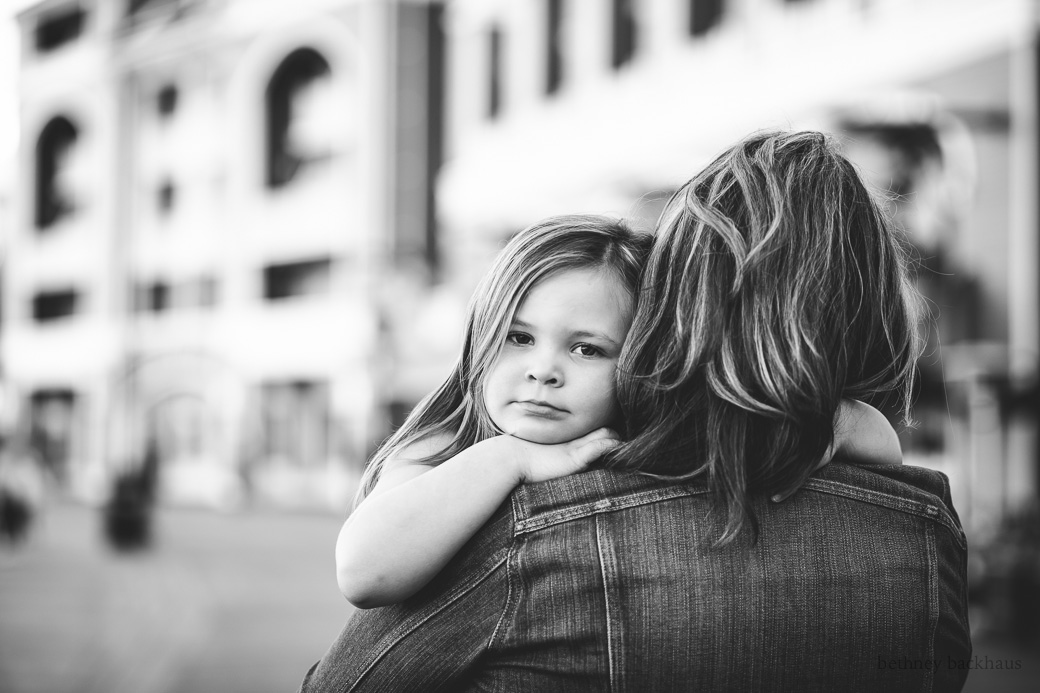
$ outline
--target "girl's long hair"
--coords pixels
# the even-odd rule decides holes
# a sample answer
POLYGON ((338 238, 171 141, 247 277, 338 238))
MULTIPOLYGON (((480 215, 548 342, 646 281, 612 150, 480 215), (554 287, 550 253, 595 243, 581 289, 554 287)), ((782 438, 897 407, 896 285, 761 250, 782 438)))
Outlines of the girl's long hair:
POLYGON ((379 447, 364 473, 356 501, 360 502, 374 487, 386 462, 409 445, 434 435, 450 435, 450 442, 443 450, 418 462, 435 466, 478 442, 499 434, 486 409, 483 395, 485 382, 499 354, 516 311, 535 284, 558 272, 569 269, 601 268, 613 272, 634 298, 651 241, 650 235, 634 233, 619 220, 595 215, 567 215, 548 218, 525 229, 511 239, 477 287, 469 303, 461 353, 450 374, 442 384, 415 406, 402 426, 379 447))
POLYGON ((618 393, 630 441, 613 456, 612 466, 677 477, 704 476, 724 510, 725 528, 718 541, 730 542, 749 524, 756 529, 748 497, 794 491, 810 475, 833 440, 833 420, 841 398, 868 398, 882 392, 898 394, 904 418, 909 414, 911 384, 923 343, 918 329, 920 301, 908 275, 906 250, 851 164, 823 133, 758 133, 732 147, 676 192, 662 213, 629 337, 620 359, 618 393))

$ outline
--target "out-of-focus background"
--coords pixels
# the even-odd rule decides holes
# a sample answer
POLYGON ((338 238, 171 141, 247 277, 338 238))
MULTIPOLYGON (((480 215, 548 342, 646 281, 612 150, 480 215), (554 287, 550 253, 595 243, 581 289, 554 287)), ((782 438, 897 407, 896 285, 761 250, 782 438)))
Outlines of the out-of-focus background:
POLYGON ((336 590, 331 548, 368 455, 453 362, 469 292, 509 235, 549 213, 614 213, 650 230, 666 196, 735 138, 764 127, 813 127, 837 134, 917 248, 920 284, 935 317, 914 414, 919 426, 902 434, 906 461, 945 471, 970 540, 975 664, 968 691, 1030 690, 1040 678, 1039 352, 1040 342, 1040 8, 1029 0, 46 0, 7 0, 0 17, 0 689, 6 693, 80 691, 290 691, 335 636, 350 610, 336 590))

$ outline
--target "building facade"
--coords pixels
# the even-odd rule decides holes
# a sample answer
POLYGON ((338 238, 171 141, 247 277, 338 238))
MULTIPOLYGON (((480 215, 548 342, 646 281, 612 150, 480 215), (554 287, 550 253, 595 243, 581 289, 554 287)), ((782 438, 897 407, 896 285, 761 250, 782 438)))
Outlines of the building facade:
POLYGON ((868 179, 890 200, 890 209, 917 248, 920 286, 931 304, 930 343, 914 414, 919 425, 903 434, 907 461, 936 467, 951 476, 956 502, 973 533, 990 532, 1003 515, 1037 497, 1036 384, 1038 343, 1037 234, 1037 20, 1035 3, 1013 0, 603 0, 454 0, 448 7, 449 81, 447 159, 438 187, 447 273, 468 287, 509 235, 540 217, 563 212, 614 213, 650 227, 667 196, 732 141, 756 129, 809 127, 835 133, 868 179))
POLYGON ((814 126, 837 134, 918 248, 919 279, 934 311, 913 428, 904 435, 906 458, 950 474, 958 507, 972 531, 986 533, 1006 513, 1036 497, 1038 302, 1037 10, 1029 0, 453 0, 447 3, 406 0, 43 0, 21 14, 21 145, 11 200, 2 294, 3 423, 12 441, 30 450, 73 493, 102 500, 120 472, 157 460, 166 498, 226 506, 248 498, 342 508, 372 447, 444 374, 458 345, 466 298, 506 238, 549 213, 614 213, 649 229, 668 194, 729 143, 753 129, 814 126))
POLYGON ((387 433, 394 395, 384 386, 392 370, 394 290, 422 294, 435 272, 437 259, 431 182, 440 158, 439 92, 441 52, 439 3, 368 0, 44 0, 19 14, 22 42, 20 89, 22 136, 3 291, 5 412, 11 439, 31 452, 71 493, 103 500, 116 476, 149 460, 158 463, 163 498, 228 507, 247 499, 344 508, 373 444, 387 433))

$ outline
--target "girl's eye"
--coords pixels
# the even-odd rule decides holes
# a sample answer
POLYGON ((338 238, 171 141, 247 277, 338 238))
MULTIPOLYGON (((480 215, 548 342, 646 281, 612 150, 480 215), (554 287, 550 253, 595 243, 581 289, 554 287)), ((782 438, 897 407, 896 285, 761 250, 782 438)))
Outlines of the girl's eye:
POLYGON ((528 334, 520 332, 511 332, 507 334, 507 342, 512 344, 524 346, 533 343, 533 338, 528 334))
POLYGON ((603 354, 602 350, 590 344, 581 343, 575 346, 572 350, 580 355, 586 357, 592 357, 599 356, 603 354))

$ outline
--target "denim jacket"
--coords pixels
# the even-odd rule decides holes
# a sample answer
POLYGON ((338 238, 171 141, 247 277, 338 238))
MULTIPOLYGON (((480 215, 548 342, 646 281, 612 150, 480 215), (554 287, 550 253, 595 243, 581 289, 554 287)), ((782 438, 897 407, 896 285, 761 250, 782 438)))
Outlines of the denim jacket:
POLYGON ((356 613, 324 657, 307 674, 300 691, 703 691, 958 691, 964 683, 971 651, 967 617, 965 537, 952 505, 945 475, 912 466, 856 466, 835 462, 816 473, 797 494, 783 502, 755 501, 760 537, 714 548, 719 527, 708 520, 713 503, 705 486, 600 470, 519 488, 433 582, 401 604, 356 613))

